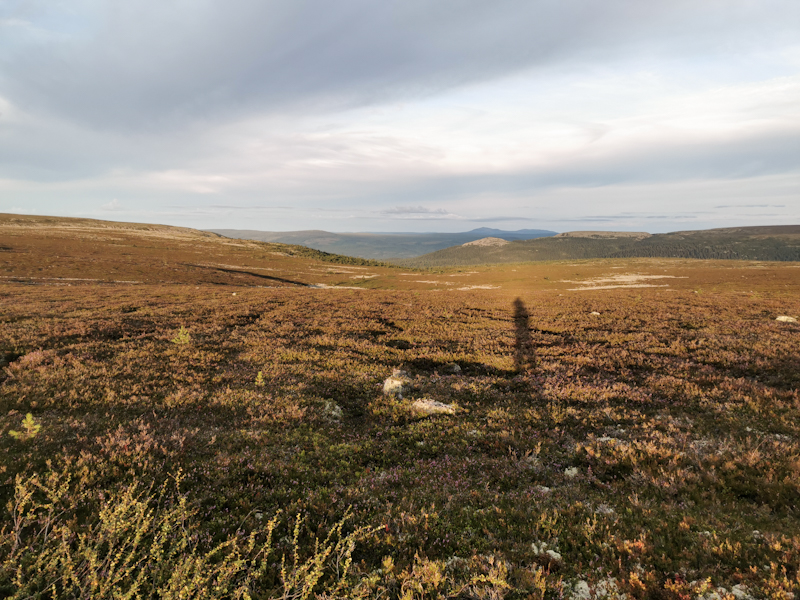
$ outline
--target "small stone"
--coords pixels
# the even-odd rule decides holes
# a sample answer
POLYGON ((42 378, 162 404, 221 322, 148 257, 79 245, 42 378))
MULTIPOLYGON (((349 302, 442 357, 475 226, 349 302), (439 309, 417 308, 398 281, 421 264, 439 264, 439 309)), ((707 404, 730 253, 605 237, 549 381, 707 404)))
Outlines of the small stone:
POLYGON ((454 363, 448 363, 443 366, 443 371, 449 373, 460 373, 462 370, 460 366, 458 364, 454 363))
POLYGON ((564 470, 565 477, 572 478, 578 477, 577 476, 579 472, 577 468, 575 467, 571 467, 564 470))
POLYGON ((392 375, 383 382, 383 391, 384 395, 394 396, 401 398, 411 390, 411 383, 407 372, 399 368, 395 368, 392 372, 392 375))
POLYGON ((783 316, 778 316, 775 320, 779 322, 793 323, 797 323, 797 318, 789 316, 781 315, 783 316))
POLYGON ((747 592, 747 588, 741 584, 736 584, 730 590, 734 597, 738 600, 753 600, 753 596, 752 596, 747 592))
POLYGON ((326 401, 324 411, 324 415, 328 418, 332 420, 337 421, 341 419, 343 414, 342 408, 336 403, 332 401, 326 401))
POLYGON ((383 388, 383 394, 389 396, 395 396, 402 398, 404 394, 408 393, 410 390, 410 386, 408 380, 404 378, 390 377, 384 381, 383 388))
POLYGON ((595 316, 599 316, 600 314, 599 312, 595 311, 594 311, 590 313, 591 315, 595 316))
POLYGON ((438 401, 426 399, 421 399, 416 401, 411 405, 413 410, 426 416, 437 414, 455 414, 457 407, 454 405, 446 404, 438 401))
POLYGON ((579 580, 574 584, 571 596, 572 600, 587 600, 592 597, 592 593, 590 588, 588 582, 583 580, 579 580))
POLYGON ((553 550, 548 549, 545 553, 548 557, 555 561, 561 561, 563 556, 559 553, 553 550))

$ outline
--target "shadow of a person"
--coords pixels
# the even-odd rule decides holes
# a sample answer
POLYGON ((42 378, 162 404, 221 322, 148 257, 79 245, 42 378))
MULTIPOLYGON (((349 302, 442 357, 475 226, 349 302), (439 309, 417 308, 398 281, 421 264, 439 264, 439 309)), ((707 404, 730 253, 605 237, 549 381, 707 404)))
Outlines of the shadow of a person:
POLYGON ((515 367, 517 371, 526 372, 534 366, 535 360, 533 352, 533 342, 530 331, 529 319, 529 315, 523 302, 519 297, 513 302, 514 310, 515 336, 515 367))

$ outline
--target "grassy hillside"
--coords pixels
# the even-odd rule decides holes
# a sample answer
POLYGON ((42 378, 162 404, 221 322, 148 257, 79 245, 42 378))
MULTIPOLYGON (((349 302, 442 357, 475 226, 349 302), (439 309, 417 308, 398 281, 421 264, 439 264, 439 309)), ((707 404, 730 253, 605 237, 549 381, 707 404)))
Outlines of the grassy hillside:
POLYGON ((147 283, 210 284, 278 286, 337 285, 362 285, 368 280, 359 278, 361 274, 383 275, 394 272, 373 261, 330 254, 300 246, 233 240, 215 234, 187 228, 79 219, 0 214, 0 279, 61 284, 88 282, 139 284, 147 283))
POLYGON ((400 265, 424 268, 535 261, 605 258, 654 257, 784 261, 800 261, 800 224, 787 226, 734 228, 657 234, 642 238, 620 237, 565 237, 559 236, 523 241, 515 241, 500 247, 455 246, 413 259, 393 261, 400 265))
POLYGON ((787 599, 800 592, 800 373, 797 368, 800 324, 776 316, 800 317, 799 263, 630 259, 572 261, 418 273, 383 267, 336 265, 257 243, 240 243, 187 230, 62 221, 0 225, 0 507, 0 597, 25 598, 422 598, 610 598, 684 600, 702 597, 787 599), (400 368, 403 397, 384 395, 384 381, 400 368))

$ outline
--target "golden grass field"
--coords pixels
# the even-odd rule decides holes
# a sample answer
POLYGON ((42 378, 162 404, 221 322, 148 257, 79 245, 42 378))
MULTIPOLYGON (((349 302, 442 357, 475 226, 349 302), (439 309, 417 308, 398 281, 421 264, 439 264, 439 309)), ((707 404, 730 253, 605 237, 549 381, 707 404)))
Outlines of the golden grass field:
POLYGON ((800 590, 800 323, 775 321, 778 316, 800 317, 800 264, 676 259, 581 260, 419 271, 333 257, 295 247, 227 239, 186 229, 50 218, 3 215, 0 219, 0 487, 3 514, 0 544, 0 596, 19 598, 617 598, 793 598, 800 590), (396 369, 405 370, 408 390, 401 398, 383 394, 383 382, 396 369), (417 401, 442 402, 450 412, 426 416, 417 401))

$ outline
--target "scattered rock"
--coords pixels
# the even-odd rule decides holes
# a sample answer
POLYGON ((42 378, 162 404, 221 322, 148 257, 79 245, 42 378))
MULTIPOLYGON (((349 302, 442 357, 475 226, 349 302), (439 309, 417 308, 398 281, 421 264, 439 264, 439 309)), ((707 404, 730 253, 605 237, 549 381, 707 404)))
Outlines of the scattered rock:
POLYGON ((591 586, 585 580, 578 580, 572 587, 571 599, 574 600, 604 599, 621 598, 626 597, 625 594, 620 594, 616 578, 611 577, 607 579, 602 580, 591 586))
POLYGON ((342 408, 336 403, 332 401, 326 401, 324 410, 323 412, 326 417, 332 420, 336 421, 340 420, 343 414, 342 408))
POLYGON ((592 596, 591 590, 587 582, 583 580, 580 580, 575 583, 573 587, 571 596, 572 600, 589 600, 592 596))
POLYGON ((548 549, 550 550, 546 550, 545 554, 551 559, 557 561, 561 561, 562 559, 562 555, 558 552, 548 549))
POLYGON ((595 316, 599 316, 600 314, 599 312, 595 311, 594 311, 590 313, 591 315, 595 316))
POLYGON ((454 405, 446 404, 438 401, 427 399, 421 399, 413 402, 411 406, 413 410, 426 416, 437 414, 455 414, 457 407, 454 405))
POLYGON ((737 584, 732 587, 730 591, 734 596, 738 600, 753 600, 753 596, 752 596, 747 592, 747 588, 742 584, 737 584))
POLYGON ((397 377, 393 376, 386 379, 383 384, 383 394, 389 396, 395 396, 401 398, 411 390, 410 381, 404 377, 397 377))
POLYGON ((562 561, 562 555, 558 552, 556 547, 552 547, 546 542, 533 542, 530 547, 536 555, 543 556, 548 558, 553 561, 562 561))
POLYGON ((778 316, 775 320, 779 322, 794 323, 798 322, 796 321, 798 320, 794 317, 782 315, 783 316, 778 316))
POLYGON ((606 504, 601 504, 596 507, 595 512, 596 514, 609 515, 614 514, 615 510, 606 504))
MULTIPOLYGON (((718 587, 703 595, 698 595, 698 600, 721 600, 732 595, 738 600, 753 600, 753 597, 747 592, 745 587, 740 584, 735 586, 729 591, 723 587, 718 587)), ((701 582, 692 582, 696 584, 701 582)))
POLYGON ((577 477, 578 473, 579 473, 578 468, 575 467, 571 467, 564 470, 564 472, 565 476, 571 479, 577 477))
POLYGON ((458 364, 454 363, 446 363, 442 368, 443 371, 449 373, 460 373, 462 369, 461 368, 458 364))

